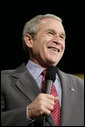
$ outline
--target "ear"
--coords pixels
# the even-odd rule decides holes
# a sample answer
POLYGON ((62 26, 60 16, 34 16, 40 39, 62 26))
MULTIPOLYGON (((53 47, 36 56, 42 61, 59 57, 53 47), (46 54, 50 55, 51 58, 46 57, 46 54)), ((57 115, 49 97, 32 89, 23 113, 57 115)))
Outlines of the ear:
POLYGON ((32 47, 33 39, 32 41, 32 36, 28 34, 25 34, 24 39, 26 45, 30 48, 32 47))

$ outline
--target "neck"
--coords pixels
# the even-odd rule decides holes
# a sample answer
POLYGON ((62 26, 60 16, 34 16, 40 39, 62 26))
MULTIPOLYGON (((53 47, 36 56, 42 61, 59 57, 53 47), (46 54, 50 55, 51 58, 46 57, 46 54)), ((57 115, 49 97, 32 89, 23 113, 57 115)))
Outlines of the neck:
POLYGON ((30 59, 32 62, 36 64, 45 69, 49 66, 56 66, 56 64, 49 64, 49 62, 39 61, 40 62, 36 61, 38 60, 30 59))

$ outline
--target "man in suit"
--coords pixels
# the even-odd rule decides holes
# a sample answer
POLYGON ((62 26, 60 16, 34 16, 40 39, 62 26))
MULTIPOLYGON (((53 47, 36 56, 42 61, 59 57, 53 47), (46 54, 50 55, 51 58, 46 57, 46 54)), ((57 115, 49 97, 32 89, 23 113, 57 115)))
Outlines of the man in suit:
POLYGON ((43 15, 39 15, 35 17, 26 23, 23 30, 23 44, 24 48, 26 51, 30 56, 28 62, 13 70, 8 70, 2 71, 1 78, 1 122, 2 126, 39 126, 37 125, 45 126, 43 125, 52 126, 57 126, 53 117, 51 113, 54 109, 54 104, 58 101, 59 101, 60 109, 60 126, 83 126, 84 124, 84 84, 83 86, 84 82, 79 78, 75 76, 68 74, 65 73, 59 70, 57 67, 58 62, 60 61, 64 53, 65 49, 65 37, 66 37, 64 28, 62 22, 61 18, 51 14, 47 14, 43 15), (56 90, 58 94, 58 97, 55 96, 51 94, 47 94, 42 92, 42 80, 43 76, 42 73, 49 65, 54 66, 56 66, 57 73, 56 74, 56 78, 54 83, 56 90), (45 115, 45 119, 43 119, 44 117, 43 116, 45 115))

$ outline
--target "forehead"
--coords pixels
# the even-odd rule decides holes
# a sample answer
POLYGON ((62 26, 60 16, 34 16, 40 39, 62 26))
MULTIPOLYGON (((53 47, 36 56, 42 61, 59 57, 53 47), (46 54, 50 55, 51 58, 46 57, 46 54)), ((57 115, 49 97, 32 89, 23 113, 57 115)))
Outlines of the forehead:
POLYGON ((50 28, 57 30, 58 29, 63 31, 63 33, 64 31, 65 33, 64 28, 61 22, 56 19, 50 18, 44 18, 46 19, 43 19, 40 21, 40 25, 39 23, 40 28, 45 29, 52 29, 50 28))
POLYGON ((61 22, 56 19, 48 18, 44 18, 46 19, 42 19, 40 22, 40 27, 47 26, 48 27, 52 27, 56 28, 57 26, 63 29, 64 29, 64 28, 61 22))

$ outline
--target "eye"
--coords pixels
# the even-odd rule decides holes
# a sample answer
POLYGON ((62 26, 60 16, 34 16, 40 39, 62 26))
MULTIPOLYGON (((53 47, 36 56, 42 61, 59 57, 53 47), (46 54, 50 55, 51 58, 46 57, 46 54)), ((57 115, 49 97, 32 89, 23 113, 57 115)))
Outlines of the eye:
POLYGON ((61 36, 59 37, 63 39, 65 37, 61 36))
POLYGON ((65 40, 65 37, 62 35, 60 35, 60 38, 64 40, 65 40))

